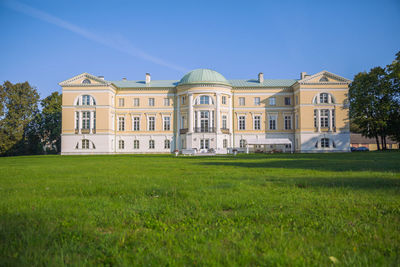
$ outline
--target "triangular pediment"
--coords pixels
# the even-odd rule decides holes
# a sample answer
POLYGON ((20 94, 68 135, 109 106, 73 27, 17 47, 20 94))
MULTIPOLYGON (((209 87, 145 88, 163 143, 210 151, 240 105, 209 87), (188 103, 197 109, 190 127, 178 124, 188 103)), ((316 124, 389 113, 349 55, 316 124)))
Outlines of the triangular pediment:
POLYGON ((92 75, 88 73, 83 73, 66 80, 59 83, 60 86, 96 86, 109 85, 110 83, 94 75, 92 75))
POLYGON ((320 72, 313 75, 307 76, 304 78, 298 81, 301 84, 347 84, 351 83, 351 80, 345 78, 340 76, 324 70, 320 72))

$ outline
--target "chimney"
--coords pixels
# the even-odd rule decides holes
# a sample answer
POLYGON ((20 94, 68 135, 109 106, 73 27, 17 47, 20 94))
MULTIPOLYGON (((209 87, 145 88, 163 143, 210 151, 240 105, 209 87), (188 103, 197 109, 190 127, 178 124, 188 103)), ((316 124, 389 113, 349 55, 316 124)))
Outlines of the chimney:
POLYGON ((125 81, 127 80, 126 77, 123 77, 122 80, 125 81))
POLYGON ((258 75, 258 79, 259 83, 263 83, 264 81, 264 77, 262 72, 261 71, 258 75))
POLYGON ((301 72, 300 75, 300 79, 304 79, 307 75, 307 73, 305 72, 301 72))
POLYGON ((104 76, 98 76, 99 79, 104 80, 104 76))
POLYGON ((148 84, 150 83, 151 79, 150 73, 146 73, 146 78, 145 83, 148 84))

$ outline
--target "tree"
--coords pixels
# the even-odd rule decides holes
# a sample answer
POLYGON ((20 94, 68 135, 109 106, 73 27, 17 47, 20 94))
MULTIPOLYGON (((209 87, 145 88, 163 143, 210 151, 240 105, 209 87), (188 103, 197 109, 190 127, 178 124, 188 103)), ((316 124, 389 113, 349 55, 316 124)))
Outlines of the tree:
POLYGON ((61 113, 62 95, 57 92, 53 92, 51 95, 45 98, 41 101, 42 111, 40 117, 40 130, 39 130, 42 143, 45 147, 51 147, 55 144, 56 152, 60 151, 61 147, 61 113))
POLYGON ((395 59, 391 64, 387 66, 389 80, 392 87, 393 96, 393 100, 392 107, 390 114, 389 129, 389 134, 392 139, 400 143, 400 50, 396 55, 395 59))
POLYGON ((25 149, 28 144, 27 139, 28 126, 38 113, 38 104, 39 96, 35 88, 31 87, 28 82, 12 84, 11 82, 6 81, 1 88, 2 116, 0 116, 0 154, 4 154, 9 155, 25 153, 25 149))

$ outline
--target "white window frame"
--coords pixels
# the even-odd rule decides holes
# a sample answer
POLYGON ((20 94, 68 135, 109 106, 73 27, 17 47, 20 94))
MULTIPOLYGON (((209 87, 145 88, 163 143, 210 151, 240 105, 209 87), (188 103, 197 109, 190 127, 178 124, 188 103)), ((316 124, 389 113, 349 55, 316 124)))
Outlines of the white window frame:
POLYGON ((90 128, 90 111, 82 111, 82 129, 89 130, 90 128))
POLYGON ((204 105, 210 105, 210 97, 207 95, 201 95, 199 98, 199 104, 204 105))
POLYGON ((246 140, 244 139, 240 139, 239 143, 239 147, 242 148, 246 148, 246 140))
POLYGON ((155 106, 155 98, 149 98, 148 101, 149 106, 155 106))
POLYGON ((118 144, 118 148, 121 150, 125 149, 125 141, 123 140, 119 140, 118 144))
POLYGON ((253 130, 261 130, 261 115, 257 115, 259 114, 253 116, 253 130))
POLYGON ((140 131, 140 116, 133 116, 132 119, 132 131, 140 131))
POLYGON ((119 98, 118 101, 118 105, 119 107, 123 107, 126 105, 124 105, 125 103, 125 99, 123 98, 119 98))
POLYGON ((330 139, 328 138, 321 138, 320 143, 320 147, 323 148, 330 148, 330 139))
POLYGON ((223 148, 227 148, 228 144, 228 139, 223 139, 223 148))
POLYGON ((278 128, 278 119, 277 121, 278 115, 276 114, 269 114, 268 117, 268 129, 271 130, 277 130, 278 128), (271 125, 272 120, 273 122, 271 125), (272 126, 274 127, 271 127, 272 126))
POLYGON ((139 149, 140 148, 140 144, 139 140, 135 139, 134 141, 133 139, 133 149, 139 149))
POLYGON ((286 114, 284 114, 284 129, 287 130, 292 130, 292 115, 286 114))
POLYGON ((261 104, 260 97, 254 97, 254 104, 255 106, 259 106, 261 104))
POLYGON ((155 131, 156 123, 156 118, 153 114, 153 116, 148 116, 147 121, 148 119, 147 127, 148 125, 148 131, 155 131))
POLYGON ((133 101, 133 105, 136 107, 140 106, 140 99, 138 98, 134 98, 133 101))
POLYGON ((169 116, 163 116, 163 130, 166 131, 170 131, 171 127, 171 117, 169 116))
POLYGON ((328 128, 329 126, 329 109, 321 109, 320 112, 320 127, 323 128, 328 128))
POLYGON ((269 105, 272 106, 276 106, 276 97, 270 97, 269 100, 269 105))
POLYGON ((324 104, 328 104, 329 102, 329 93, 320 93, 319 98, 319 103, 324 104))
POLYGON ((221 100, 223 105, 227 104, 226 103, 226 96, 222 96, 222 100, 221 100))
POLYGON ((118 131, 125 131, 125 117, 123 116, 119 116, 118 119, 118 131))
POLYGON ((170 149, 171 145, 170 147, 171 144, 171 141, 169 139, 165 139, 164 142, 164 149, 170 149))
POLYGON ((245 106, 245 97, 239 97, 239 106, 245 106))
POLYGON ((238 130, 246 130, 246 116, 244 115, 239 115, 238 118, 238 130))
POLYGON ((81 144, 81 148, 84 149, 89 149, 90 147, 90 143, 88 139, 82 139, 81 144))
POLYGON ((222 115, 222 129, 227 129, 227 115, 222 115))
POLYGON ((155 149, 155 141, 152 139, 150 139, 149 142, 149 149, 155 149))
POLYGON ((170 99, 168 98, 164 98, 164 106, 170 106, 170 99))

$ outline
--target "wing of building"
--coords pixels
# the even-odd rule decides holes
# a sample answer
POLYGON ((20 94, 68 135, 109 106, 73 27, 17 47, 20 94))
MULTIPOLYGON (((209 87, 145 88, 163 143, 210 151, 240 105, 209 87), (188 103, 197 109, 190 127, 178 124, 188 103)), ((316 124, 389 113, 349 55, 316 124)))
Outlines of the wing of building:
POLYGON ((264 79, 262 72, 258 75, 258 79, 240 80, 228 80, 218 72, 207 69, 197 69, 188 73, 180 80, 152 80, 149 73, 143 81, 132 81, 124 79, 117 81, 109 81, 100 76, 83 73, 60 83, 63 95, 62 118, 62 154, 152 153, 170 153, 176 150, 185 151, 228 153, 235 149, 239 151, 272 151, 320 152, 349 151, 350 145, 349 119, 347 99, 349 80, 326 71, 311 75, 302 72, 300 79, 264 79))

